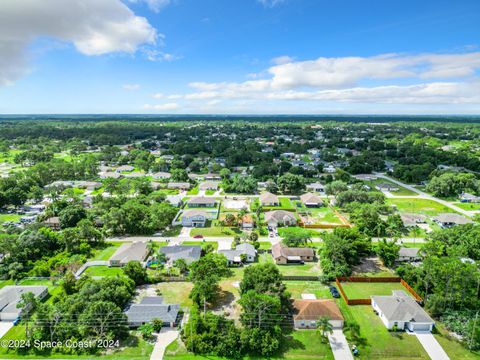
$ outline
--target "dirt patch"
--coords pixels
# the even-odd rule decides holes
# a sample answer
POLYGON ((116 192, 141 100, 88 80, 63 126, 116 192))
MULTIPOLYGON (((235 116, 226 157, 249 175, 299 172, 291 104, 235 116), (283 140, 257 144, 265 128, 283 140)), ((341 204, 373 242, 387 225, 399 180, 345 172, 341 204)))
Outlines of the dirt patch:
POLYGON ((388 268, 386 268, 378 257, 368 257, 363 259, 363 260, 360 264, 353 267, 353 275, 360 275, 363 273, 373 273, 384 272, 388 271, 388 268))

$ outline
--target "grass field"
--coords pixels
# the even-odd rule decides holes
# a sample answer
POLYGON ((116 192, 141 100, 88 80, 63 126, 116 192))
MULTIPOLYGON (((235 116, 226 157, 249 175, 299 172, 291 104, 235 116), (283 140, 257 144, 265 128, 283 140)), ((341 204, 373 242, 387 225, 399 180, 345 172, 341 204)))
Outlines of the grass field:
POLYGON ((467 203, 455 202, 454 205, 464 210, 470 211, 475 210, 480 210, 480 203, 467 203))
POLYGON ((187 306, 192 306, 192 302, 189 295, 194 285, 190 282, 164 282, 156 285, 155 284, 155 288, 159 290, 164 299, 164 303, 169 304, 177 304, 179 303, 182 307, 187 306))
POLYGON ((455 211, 435 201, 427 199, 403 198, 405 199, 387 199, 387 203, 390 205, 395 205, 398 211, 402 213, 418 213, 430 216, 435 216, 441 213, 451 213, 455 211))
POLYGON ((88 267, 85 271, 85 274, 92 276, 97 276, 101 277, 108 276, 118 276, 116 275, 124 276, 124 272, 123 272, 122 268, 118 267, 98 266, 90 266, 92 267, 88 267))
POLYGON ((418 193, 415 192, 405 188, 388 180, 381 178, 377 178, 379 179, 368 181, 364 181, 365 184, 369 185, 372 189, 373 190, 378 190, 374 187, 379 184, 391 184, 395 186, 400 190, 396 191, 391 191, 392 194, 399 196, 418 196, 418 193))
POLYGON ((198 228, 193 228, 190 232, 190 236, 200 235, 208 237, 220 237, 240 235, 242 233, 240 229, 236 227, 230 227, 210 226, 212 227, 198 228))
POLYGON ((373 295, 391 295, 393 290, 404 290, 408 295, 409 293, 404 286, 400 283, 374 283, 352 282, 343 282, 342 287, 346 295, 350 299, 360 299, 369 298, 373 295))
POLYGON ((97 250, 92 258, 92 260, 109 260, 110 258, 115 252, 119 247, 121 245, 111 245, 101 250, 97 250))
MULTIPOLYGON (((46 351, 29 352, 20 354, 15 351, 15 349, 9 349, 5 347, 0 347, 0 357, 3 359, 65 359, 90 359, 94 358, 105 359, 110 359, 127 360, 131 359, 136 360, 148 360, 153 349, 153 345, 142 339, 141 336, 131 334, 129 337, 120 343, 120 349, 111 351, 107 354, 89 355, 78 355, 62 354, 46 351)), ((25 325, 18 325, 11 328, 2 338, 2 340, 25 340, 25 325)))
POLYGON ((203 247, 204 246, 208 244, 212 244, 216 251, 218 248, 218 242, 216 241, 184 241, 180 244, 183 245, 193 246, 195 245, 203 247))
MULTIPOLYGON (((322 273, 318 262, 308 262, 302 265, 277 265, 278 268, 281 274, 287 276, 318 276, 322 273)), ((269 262, 274 263, 272 256, 269 254, 261 254, 258 258, 260 263, 265 262, 269 262)))
MULTIPOLYGON (((270 360, 291 359, 303 360, 304 359, 333 360, 334 358, 328 342, 322 342, 321 338, 315 330, 301 330, 292 332, 291 334, 286 336, 286 340, 283 344, 283 349, 282 353, 276 356, 269 357, 270 360)), ((226 358, 211 356, 194 355, 188 352, 180 341, 176 341, 168 346, 164 358, 166 360, 225 360, 226 358)), ((248 360, 267 359, 265 358, 245 356, 243 360, 248 360)))
POLYGON ((20 220, 21 216, 22 215, 12 214, 0 214, 0 228, 4 222, 17 222, 20 220))
POLYGON ((320 207, 318 208, 314 208, 302 209, 302 211, 305 211, 308 218, 308 223, 313 224, 342 224, 342 223, 335 213, 332 208, 328 207, 320 207))
POLYGON ((301 295, 306 293, 313 294, 319 299, 331 299, 332 297, 327 286, 322 284, 317 281, 285 281, 285 283, 287 290, 291 295, 292 299, 301 299, 301 295))

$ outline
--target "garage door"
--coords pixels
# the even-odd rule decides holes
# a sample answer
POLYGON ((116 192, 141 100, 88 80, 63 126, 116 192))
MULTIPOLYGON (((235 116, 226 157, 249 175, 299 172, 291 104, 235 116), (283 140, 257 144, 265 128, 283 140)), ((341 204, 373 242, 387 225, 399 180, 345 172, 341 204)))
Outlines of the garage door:
POLYGON ((415 331, 430 331, 430 325, 428 324, 412 324, 412 330, 415 331))

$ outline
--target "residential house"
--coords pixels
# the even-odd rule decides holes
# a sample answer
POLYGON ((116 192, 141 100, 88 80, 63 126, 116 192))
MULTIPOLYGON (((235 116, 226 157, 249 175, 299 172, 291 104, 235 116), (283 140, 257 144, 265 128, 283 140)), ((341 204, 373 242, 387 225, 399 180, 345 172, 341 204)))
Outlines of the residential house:
POLYGON ((432 220, 436 222, 438 224, 443 228, 447 228, 452 227, 456 225, 459 225, 471 223, 473 221, 461 215, 454 213, 442 213, 437 216, 433 217, 432 216, 432 220))
POLYGON ((144 262, 147 258, 150 252, 147 242, 139 241, 134 242, 122 244, 110 258, 109 261, 110 266, 122 266, 126 265, 129 261, 135 261, 144 262))
POLYGON ((48 286, 20 286, 8 285, 0 289, 0 321, 13 321, 17 319, 22 316, 23 309, 16 307, 21 300, 22 295, 30 292, 39 300, 44 299, 48 294, 48 286))
POLYGON ((307 184, 306 187, 307 191, 314 192, 322 194, 325 194, 325 186, 319 182, 314 182, 316 183, 307 184))
POLYGON ((359 174, 352 176, 355 178, 362 181, 372 181, 377 179, 378 177, 376 175, 370 174, 359 174))
POLYGON ((151 173, 151 177, 156 180, 162 180, 169 179, 171 178, 171 174, 167 172, 157 172, 152 174, 151 173))
POLYGON ((163 246, 159 248, 159 252, 164 254, 167 258, 167 264, 172 265, 176 260, 181 259, 185 260, 186 263, 189 264, 200 259, 201 253, 201 246, 190 246, 176 245, 174 246, 163 246))
POLYGON ((204 180, 210 181, 215 180, 219 180, 217 181, 221 180, 221 176, 219 174, 209 173, 204 175, 203 176, 204 180))
POLYGON ((43 221, 43 225, 50 228, 54 230, 60 230, 61 226, 60 225, 60 221, 59 217, 49 217, 43 221))
POLYGON ((183 197, 180 195, 167 195, 166 197, 166 201, 170 203, 172 205, 176 207, 178 207, 182 206, 183 202, 183 197))
POLYGON ((216 206, 217 202, 216 198, 211 197, 199 196, 200 197, 195 197, 190 199, 187 203, 189 207, 207 208, 214 207, 216 206))
POLYGON ((421 248, 410 248, 402 247, 399 249, 399 253, 397 259, 398 262, 413 262, 422 260, 422 258, 419 253, 420 249, 421 248))
POLYGON ((175 327, 177 323, 180 306, 179 304, 164 304, 162 296, 146 296, 137 304, 133 304, 125 311, 128 321, 128 325, 131 327, 138 327, 145 324, 150 323, 155 319, 162 321, 165 327, 175 327))
POLYGON ((414 227, 426 222, 426 216, 421 214, 409 213, 403 213, 401 214, 400 215, 401 219, 405 227, 414 227))
POLYGON ((190 183, 186 182, 170 182, 167 184, 167 188, 170 189, 186 190, 190 189, 191 185, 190 183))
POLYGON ((329 164, 331 165, 329 165, 323 169, 325 173, 329 173, 330 174, 335 173, 336 169, 333 165, 329 164))
POLYGON ((477 196, 469 193, 463 192, 460 196, 459 200, 461 201, 459 202, 470 203, 479 203, 480 201, 480 196, 477 196))
POLYGON ((279 206, 280 204, 279 197, 269 192, 265 192, 261 194, 259 198, 262 206, 279 206))
POLYGON ((389 192, 394 191, 398 191, 399 189, 399 187, 397 185, 389 183, 380 183, 375 186, 375 188, 378 190, 383 191, 387 191, 389 192))
POLYGON ((241 225, 242 229, 247 230, 253 229, 254 227, 254 220, 252 216, 253 215, 247 214, 243 216, 241 220, 241 225))
POLYGON ((100 174, 100 178, 103 179, 109 178, 118 179, 122 177, 122 174, 121 174, 117 172, 104 172, 100 174))
POLYGON ((323 202, 320 197, 312 193, 307 193, 300 196, 300 199, 305 206, 308 207, 318 207, 322 206, 323 202))
POLYGON ((123 166, 119 166, 115 171, 118 173, 125 172, 129 172, 134 170, 134 167, 130 165, 121 165, 123 166))
POLYGON ((198 210, 194 209, 195 210, 188 210, 183 212, 181 218, 181 222, 182 226, 187 227, 205 227, 208 217, 208 215, 206 211, 202 210, 198 210))
POLYGON ((313 249, 308 247, 303 247, 299 248, 289 247, 285 246, 280 243, 277 243, 272 246, 272 256, 277 264, 299 263, 306 262, 310 262, 314 261, 315 254, 313 249))
POLYGON ((273 211, 269 211, 264 214, 265 221, 269 227, 287 226, 292 226, 296 224, 297 220, 294 214, 291 212, 283 210, 275 210, 273 211))
POLYGON ((124 177, 129 178, 136 178, 145 177, 146 175, 144 173, 135 171, 136 172, 134 172, 123 174, 124 177))
POLYGON ((206 182, 202 182, 204 183, 199 184, 199 190, 205 191, 208 190, 218 190, 219 184, 219 182, 212 181, 208 181, 206 182))
POLYGON ((221 254, 225 255, 227 259, 228 265, 241 264, 242 262, 242 255, 244 256, 245 262, 249 263, 254 262, 256 257, 257 251, 253 245, 246 243, 238 244, 235 249, 229 250, 223 250, 217 251, 221 254))
POLYGON ((343 328, 344 320, 342 313, 334 300, 328 299, 297 299, 293 301, 293 307, 294 311, 293 315, 294 327, 296 329, 317 329, 317 321, 322 317, 326 317, 334 329, 339 329, 343 328))
POLYGON ((402 290, 394 290, 390 296, 371 296, 371 306, 378 314, 385 326, 389 329, 396 328, 400 330, 421 331, 431 331, 435 323, 432 319, 416 301, 402 290))

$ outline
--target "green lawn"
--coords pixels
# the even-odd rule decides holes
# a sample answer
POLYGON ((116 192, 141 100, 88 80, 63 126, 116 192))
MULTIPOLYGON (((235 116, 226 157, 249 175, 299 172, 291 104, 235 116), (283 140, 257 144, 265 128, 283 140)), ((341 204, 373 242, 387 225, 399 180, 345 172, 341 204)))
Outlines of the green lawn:
POLYGON ((193 246, 195 245, 203 247, 204 246, 208 244, 212 244, 216 251, 218 248, 218 242, 216 241, 183 241, 181 245, 188 245, 193 246))
POLYGON ((390 184, 394 185, 400 189, 397 191, 392 191, 391 193, 398 196, 418 196, 418 193, 415 192, 405 188, 388 180, 381 178, 377 178, 379 179, 368 181, 364 181, 365 184, 369 185, 372 189, 373 190, 378 190, 374 187, 379 184, 390 184))
POLYGON ((442 323, 436 322, 436 331, 434 332, 434 336, 451 359, 460 360, 476 360, 480 359, 480 351, 472 352, 467 349, 467 348, 457 341, 452 337, 448 335, 448 331, 444 327, 442 323))
MULTIPOLYGON (((283 344, 283 352, 277 356, 269 357, 270 360, 291 359, 300 360, 304 359, 333 360, 334 358, 330 346, 327 342, 323 342, 317 332, 313 330, 300 330, 286 336, 286 340, 283 344)), ((194 355, 188 352, 180 341, 175 341, 167 347, 164 359, 167 360, 222 360, 227 359, 222 357, 194 355)), ((264 357, 254 357, 246 356, 242 360, 248 360, 267 359, 264 357)))
MULTIPOLYGON (((104 359, 127 360, 131 359, 136 360, 148 360, 153 349, 153 345, 147 342, 137 335, 132 333, 129 337, 120 343, 120 347, 116 350, 111 351, 107 354, 91 355, 76 355, 53 353, 46 351, 31 352, 19 354, 13 349, 8 349, 4 347, 0 347, 0 355, 2 359, 78 359, 90 359, 95 358, 104 359)), ((20 324, 11 328, 2 338, 2 340, 25 340, 25 325, 20 324)))
POLYGON ((286 210, 295 210, 295 206, 292 203, 289 198, 285 197, 280 197, 279 199, 280 205, 278 206, 264 206, 263 209, 264 211, 277 210, 281 209, 286 210))
POLYGON ((198 186, 195 186, 195 187, 187 191, 187 194, 190 195, 198 195, 199 191, 199 190, 198 186))
POLYGON ((240 235, 243 232, 237 227, 230 227, 210 226, 212 227, 198 228, 193 228, 190 232, 190 236, 203 235, 201 236, 210 237, 220 237, 240 235))
MULTIPOLYGON (((285 276, 318 276, 322 273, 318 262, 307 262, 302 265, 277 265, 281 274, 285 276)), ((271 254, 259 254, 259 263, 266 262, 274 262, 271 254)))
POLYGON ((455 202, 454 205, 462 209, 469 211, 476 210, 480 210, 480 203, 467 203, 455 202))
POLYGON ((312 224, 342 224, 341 220, 337 216, 332 208, 323 206, 318 208, 305 208, 301 210, 303 216, 307 217, 307 223, 312 224))
POLYGON ((101 250, 96 250, 91 260, 109 260, 110 258, 115 252, 119 247, 121 245, 112 245, 108 244, 111 245, 101 250))
POLYGON ((260 246, 259 249, 260 250, 270 250, 272 246, 271 242, 265 241, 259 241, 260 246))
POLYGON ((403 332, 389 332, 380 319, 373 311, 370 305, 363 305, 347 306, 343 299, 336 300, 341 310, 346 322, 356 322, 360 327, 360 339, 352 339, 348 331, 346 335, 350 345, 355 344, 359 349, 359 355, 355 358, 363 360, 411 360, 430 359, 420 343, 415 336, 410 335, 403 332))
POLYGON ((187 306, 192 306, 192 300, 188 297, 194 285, 190 282, 163 282, 156 285, 155 284, 155 288, 159 289, 161 295, 164 299, 164 303, 169 304, 177 304, 179 303, 182 307, 187 306))
POLYGON ((435 201, 427 199, 413 198, 405 198, 403 199, 387 199, 387 203, 390 205, 395 205, 398 211, 402 213, 417 213, 424 214, 430 216, 435 216, 441 213, 451 213, 455 211, 435 201))
POLYGON ((300 227, 280 227, 282 228, 278 228, 278 233, 280 237, 284 237, 288 234, 295 234, 299 233, 308 232, 312 238, 315 237, 319 237, 322 232, 319 230, 311 229, 307 229, 300 227))
POLYGON ((21 215, 13 214, 0 214, 0 226, 5 222, 18 222, 22 216, 21 215))
POLYGON ((408 295, 409 293, 404 286, 400 283, 378 283, 348 282, 343 282, 342 287, 346 295, 350 299, 362 299, 369 298, 373 295, 391 295, 393 290, 404 290, 408 295))
POLYGON ((4 286, 11 285, 15 285, 14 281, 11 279, 7 280, 0 280, 0 289, 4 287, 4 286))
POLYGON ((87 268, 84 273, 89 275, 92 276, 98 276, 102 277, 107 276, 115 276, 119 275, 123 276, 124 274, 123 269, 119 267, 97 266, 93 266, 88 268, 87 268))
POLYGON ((313 294, 319 299, 331 299, 332 297, 327 286, 323 284, 318 281, 285 281, 285 283, 287 290, 291 295, 292 299, 301 299, 301 295, 306 293, 313 294))

